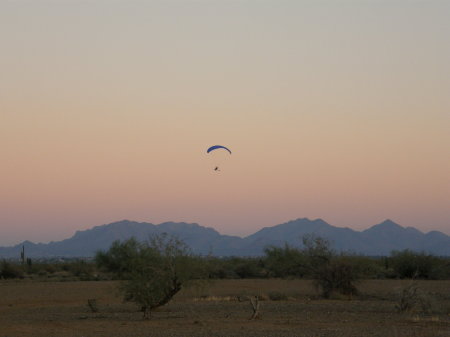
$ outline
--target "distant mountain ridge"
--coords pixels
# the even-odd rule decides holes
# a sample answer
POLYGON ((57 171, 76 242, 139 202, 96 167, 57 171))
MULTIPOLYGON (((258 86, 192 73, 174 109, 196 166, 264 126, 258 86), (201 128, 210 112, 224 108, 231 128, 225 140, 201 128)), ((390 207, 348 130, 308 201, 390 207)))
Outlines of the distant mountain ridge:
POLYGON ((167 233, 176 236, 185 242, 195 254, 222 256, 258 256, 263 255, 265 246, 281 246, 286 243, 292 246, 301 247, 302 243, 302 237, 306 234, 312 234, 323 237, 329 240, 335 250, 367 255, 389 255, 392 250, 398 250, 409 249, 415 251, 422 251, 441 256, 450 256, 450 237, 438 231, 432 231, 426 234, 412 227, 403 227, 390 220, 386 220, 363 231, 356 231, 351 229, 332 226, 321 219, 312 220, 305 218, 301 218, 271 227, 265 227, 253 234, 243 238, 236 236, 223 235, 212 228, 204 227, 194 223, 183 223, 167 222, 157 225, 149 223, 125 220, 95 227, 87 230, 78 231, 70 238, 61 241, 44 244, 37 244, 27 241, 11 247, 0 247, 0 258, 19 258, 21 247, 25 246, 26 256, 33 258, 76 257, 93 257, 98 250, 107 250, 115 240, 124 240, 134 237, 142 241, 154 234, 167 233))

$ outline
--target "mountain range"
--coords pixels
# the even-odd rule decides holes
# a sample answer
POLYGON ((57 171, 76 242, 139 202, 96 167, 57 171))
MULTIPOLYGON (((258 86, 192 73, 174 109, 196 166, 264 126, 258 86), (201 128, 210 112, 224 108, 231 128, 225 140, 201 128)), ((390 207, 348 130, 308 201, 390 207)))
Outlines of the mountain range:
POLYGON ((204 255, 211 254, 215 256, 259 256, 264 254, 265 247, 272 246, 282 246, 286 244, 296 247, 302 247, 302 237, 307 234, 312 234, 328 239, 336 251, 340 251, 373 256, 389 255, 391 251, 407 249, 442 256, 450 256, 450 236, 437 231, 424 233, 412 227, 403 227, 388 219, 363 231, 356 231, 349 228, 335 227, 320 219, 311 220, 306 218, 301 218, 271 227, 266 227, 249 236, 243 238, 236 236, 222 235, 212 228, 204 227, 194 223, 184 223, 166 222, 158 225, 142 222, 137 222, 125 220, 95 227, 91 229, 76 232, 72 237, 61 241, 44 244, 27 241, 11 247, 0 247, 0 258, 18 258, 24 245, 26 257, 37 258, 74 257, 93 257, 96 251, 107 250, 115 240, 125 240, 132 237, 142 240, 148 239, 152 234, 165 233, 176 236, 187 244, 194 253, 204 255))

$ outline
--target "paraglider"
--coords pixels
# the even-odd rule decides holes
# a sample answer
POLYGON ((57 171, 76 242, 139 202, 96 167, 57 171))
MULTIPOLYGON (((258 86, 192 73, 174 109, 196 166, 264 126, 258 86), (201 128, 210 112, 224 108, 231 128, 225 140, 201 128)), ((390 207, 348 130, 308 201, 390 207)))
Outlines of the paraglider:
POLYGON ((207 153, 211 153, 209 152, 219 149, 223 149, 227 150, 230 154, 232 153, 231 150, 230 151, 227 147, 220 145, 215 145, 210 147, 209 147, 207 151, 207 153))
MULTIPOLYGON (((232 152, 230 149, 224 146, 220 145, 215 145, 208 148, 207 151, 208 154, 212 152, 218 150, 222 150, 218 152, 226 151, 229 152, 230 156, 232 152)), ((220 170, 219 166, 215 166, 214 171, 220 171, 220 170)), ((222 154, 221 156, 223 156, 222 154)), ((216 158, 217 160, 217 157, 216 158)))

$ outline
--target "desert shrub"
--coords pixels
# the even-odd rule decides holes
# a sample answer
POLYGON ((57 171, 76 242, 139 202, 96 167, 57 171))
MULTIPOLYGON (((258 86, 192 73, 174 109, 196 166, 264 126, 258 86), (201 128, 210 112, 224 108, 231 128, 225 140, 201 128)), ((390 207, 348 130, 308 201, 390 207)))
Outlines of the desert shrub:
POLYGON ((327 264, 336 254, 334 250, 332 250, 330 241, 322 237, 311 234, 312 235, 305 235, 302 239, 304 248, 303 252, 308 258, 308 262, 312 265, 318 265, 327 264))
POLYGON ((202 259, 202 263, 203 262, 207 271, 207 278, 212 279, 222 279, 237 278, 237 275, 235 273, 227 264, 228 258, 221 258, 209 256, 202 259))
POLYGON ((0 278, 8 279, 19 278, 23 278, 24 276, 23 270, 22 270, 21 266, 18 265, 7 261, 3 259, 0 265, 0 278))
POLYGON ((68 270, 72 275, 77 277, 82 280, 95 280, 95 267, 94 263, 90 263, 83 260, 78 260, 68 264, 68 270))
POLYGON ((134 238, 124 242, 115 242, 108 252, 98 253, 96 258, 98 265, 126 279, 120 287, 126 301, 136 302, 142 309, 145 318, 149 317, 151 310, 167 303, 186 285, 204 271, 201 265, 197 263, 184 243, 176 238, 165 235, 158 235, 145 242, 137 242, 134 238))
POLYGON ((234 273, 240 278, 257 278, 262 277, 264 273, 262 269, 261 262, 259 259, 251 258, 242 258, 234 267, 234 273))
POLYGON ((267 273, 264 267, 264 262, 261 258, 241 257, 227 257, 221 258, 209 256, 202 258, 202 263, 207 271, 207 277, 211 279, 226 279, 249 278, 265 278, 267 273))
POLYGON ((42 265, 42 269, 44 269, 47 273, 51 274, 55 273, 58 269, 54 264, 44 264, 42 265))
POLYGON ((380 258, 371 257, 355 255, 341 255, 339 258, 351 265, 360 278, 373 279, 387 278, 388 274, 389 276, 388 271, 385 266, 384 260, 380 258))
POLYGON ((402 289, 401 291, 401 295, 399 299, 398 303, 396 306, 397 310, 401 312, 410 311, 411 311, 418 301, 417 293, 418 287, 413 283, 412 283, 402 289))
POLYGON ((446 257, 438 258, 435 257, 435 262, 432 267, 430 271, 429 278, 432 279, 437 279, 446 280, 450 279, 450 258, 446 257))
POLYGON ((401 289, 401 291, 396 308, 400 312, 405 312, 418 311, 422 313, 428 314, 432 311, 431 298, 429 294, 427 294, 421 290, 417 282, 413 281, 401 289))
POLYGON ((429 279, 433 277, 433 270, 437 270, 435 268, 439 263, 439 258, 423 253, 418 253, 408 250, 404 250, 402 251, 393 251, 389 259, 393 269, 397 277, 402 278, 416 278, 429 279))
POLYGON ((353 266, 347 261, 338 258, 330 260, 330 262, 319 267, 315 271, 314 283, 321 291, 323 297, 329 298, 332 293, 337 291, 342 294, 350 296, 358 294, 355 284, 359 277, 353 266))
POLYGON ((92 298, 87 300, 87 304, 91 311, 91 312, 95 313, 99 311, 97 303, 97 300, 94 298, 92 298))
POLYGON ((309 277, 313 279, 316 286, 325 298, 329 297, 331 293, 336 291, 346 295, 353 295, 357 293, 355 284, 361 274, 374 274, 377 270, 382 268, 376 264, 373 260, 365 259, 354 256, 337 255, 331 248, 330 242, 323 238, 312 235, 307 235, 303 237, 303 249, 299 249, 292 247, 287 244, 283 247, 268 247, 265 251, 265 264, 270 276, 277 277, 285 277, 289 276, 300 277, 309 277))
POLYGON ((34 262, 36 263, 28 264, 25 266, 27 274, 30 275, 37 275, 41 277, 51 275, 53 275, 62 269, 62 265, 61 264, 46 262, 34 262))
POLYGON ((298 277, 302 277, 309 272, 306 266, 306 258, 304 253, 297 248, 292 247, 287 244, 283 247, 277 247, 273 246, 265 248, 265 260, 264 262, 269 276, 274 277, 279 277, 283 278, 291 276, 298 277))
POLYGON ((357 289, 355 283, 359 279, 360 275, 357 269, 350 261, 349 258, 343 255, 339 256, 331 249, 331 243, 326 239, 310 235, 303 238, 304 249, 303 252, 308 258, 308 267, 311 272, 316 287, 320 290, 323 297, 328 298, 334 292, 338 292, 342 294, 351 296, 357 294, 357 289))

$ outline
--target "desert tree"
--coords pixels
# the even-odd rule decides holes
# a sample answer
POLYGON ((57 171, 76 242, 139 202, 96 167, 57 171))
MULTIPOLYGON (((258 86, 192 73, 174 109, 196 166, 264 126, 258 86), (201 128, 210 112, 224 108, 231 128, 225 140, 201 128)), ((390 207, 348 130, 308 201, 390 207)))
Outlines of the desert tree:
POLYGON ((332 293, 336 291, 342 294, 349 296, 357 294, 357 289, 355 284, 359 277, 358 271, 350 261, 343 256, 337 255, 335 251, 331 249, 331 243, 326 239, 312 235, 307 235, 303 237, 303 243, 304 247, 303 252, 307 258, 308 263, 307 267, 312 274, 316 287, 320 289, 323 297, 329 298, 332 293))
POLYGON ((124 242, 115 242, 107 252, 97 252, 96 259, 98 265, 114 273, 120 278, 125 279, 121 284, 120 288, 125 300, 134 302, 140 306, 144 314, 144 318, 149 318, 152 310, 167 303, 187 284, 201 273, 188 247, 180 240, 172 236, 164 234, 151 237, 148 241, 140 242, 134 239, 130 239, 124 242))
POLYGON ((265 265, 268 271, 269 276, 274 277, 281 277, 283 278, 293 276, 302 277, 308 273, 307 262, 305 255, 302 251, 295 247, 293 247, 286 243, 284 247, 270 246, 265 248, 265 265))
POLYGON ((287 244, 283 247, 267 247, 265 250, 265 264, 268 270, 269 276, 282 277, 288 277, 292 276, 303 277, 311 277, 314 281, 315 286, 319 289, 323 297, 328 298, 332 293, 336 291, 349 296, 356 294, 357 290, 355 284, 358 278, 360 268, 356 268, 355 264, 347 256, 339 255, 331 248, 331 243, 326 239, 316 235, 310 234, 302 237, 303 248, 297 248, 287 244))
POLYGON ((135 266, 142 257, 145 246, 134 238, 132 238, 122 242, 118 240, 113 242, 108 251, 104 252, 100 251, 96 253, 95 260, 99 267, 113 273, 115 277, 122 279, 129 278, 132 271, 135 266))

